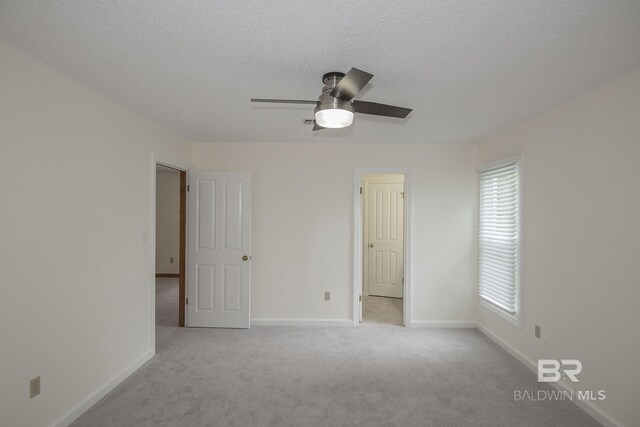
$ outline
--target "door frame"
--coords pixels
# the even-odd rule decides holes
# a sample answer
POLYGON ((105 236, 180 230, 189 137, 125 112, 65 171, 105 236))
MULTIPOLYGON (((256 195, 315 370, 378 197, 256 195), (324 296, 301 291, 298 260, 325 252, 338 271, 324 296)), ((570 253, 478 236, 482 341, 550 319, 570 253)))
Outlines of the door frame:
MULTIPOLYGON (((179 308, 179 327, 184 327, 186 324, 186 312, 185 308, 186 290, 186 246, 187 204, 188 169, 172 164, 157 160, 152 152, 151 161, 151 226, 149 243, 150 261, 150 272, 151 282, 150 286, 151 314, 151 348, 155 349, 155 340, 156 328, 155 321, 156 265, 155 261, 156 249, 156 192, 157 188, 156 181, 156 166, 158 165, 170 168, 176 170, 180 173, 180 212, 179 225, 180 229, 179 246, 179 296, 178 300, 179 308)), ((148 233, 145 232, 145 240, 148 233)))
POLYGON ((403 174, 405 178, 404 219, 404 275, 403 312, 403 324, 406 328, 411 325, 411 291, 412 287, 411 266, 411 206, 412 188, 411 169, 404 167, 360 167, 355 169, 353 190, 354 200, 353 278, 353 297, 352 316, 353 326, 360 326, 360 301, 363 285, 363 250, 364 238, 363 227, 364 223, 362 203, 362 196, 360 190, 363 176, 370 174, 403 174))

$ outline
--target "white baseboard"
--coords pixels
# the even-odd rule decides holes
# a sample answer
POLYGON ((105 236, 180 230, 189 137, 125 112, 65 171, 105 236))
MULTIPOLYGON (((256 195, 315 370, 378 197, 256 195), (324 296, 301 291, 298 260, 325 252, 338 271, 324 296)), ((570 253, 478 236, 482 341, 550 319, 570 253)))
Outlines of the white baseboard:
POLYGON ((251 321, 251 326, 314 326, 337 327, 353 326, 353 321, 349 319, 302 319, 280 318, 253 318, 251 321))
POLYGON ((478 323, 477 325, 477 329, 501 347, 505 350, 520 362, 535 373, 537 374, 537 363, 528 357, 518 350, 513 347, 501 338, 496 335, 492 332, 487 329, 482 324, 478 323))
POLYGON ((413 328, 477 328, 477 322, 473 321, 431 321, 415 320, 417 321, 412 321, 406 326, 413 328))
POLYGON ((64 427, 68 426, 118 385, 153 357, 155 353, 155 349, 149 349, 146 353, 118 374, 112 379, 95 390, 79 402, 54 422, 50 424, 50 427, 64 427))
MULTIPOLYGON (((537 363, 509 344, 501 338, 478 322, 477 329, 505 350, 524 365, 537 375, 537 363)), ((574 400, 573 402, 593 418, 605 426, 612 427, 624 427, 624 425, 590 401, 584 400, 574 400)), ((562 382, 556 383, 548 383, 558 390, 570 392, 571 388, 566 384, 562 382)))

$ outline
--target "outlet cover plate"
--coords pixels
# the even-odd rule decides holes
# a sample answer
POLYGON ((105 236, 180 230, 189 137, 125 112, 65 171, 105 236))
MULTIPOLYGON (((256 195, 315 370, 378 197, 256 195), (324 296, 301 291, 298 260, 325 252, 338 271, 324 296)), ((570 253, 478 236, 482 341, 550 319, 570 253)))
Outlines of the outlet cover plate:
POLYGON ((30 380, 30 398, 34 398, 36 396, 40 394, 40 390, 41 386, 40 381, 40 376, 38 376, 30 380))

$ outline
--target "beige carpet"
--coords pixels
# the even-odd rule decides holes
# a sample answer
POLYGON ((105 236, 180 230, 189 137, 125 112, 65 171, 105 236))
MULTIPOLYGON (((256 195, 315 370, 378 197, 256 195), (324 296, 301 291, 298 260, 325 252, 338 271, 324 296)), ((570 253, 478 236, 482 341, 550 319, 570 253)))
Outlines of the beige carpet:
POLYGON ((372 296, 363 296, 362 317, 363 323, 389 324, 394 325, 403 325, 403 299, 372 296))
POLYGON ((599 425, 570 401, 513 401, 513 390, 551 389, 538 383, 535 375, 479 332, 472 329, 410 329, 392 325, 370 324, 360 328, 288 327, 255 327, 248 330, 185 328, 159 325, 157 355, 74 423, 74 427, 127 426, 496 426, 593 426, 599 425))
POLYGON ((161 345, 168 339, 178 330, 179 314, 179 287, 178 278, 156 278, 156 345, 161 345))

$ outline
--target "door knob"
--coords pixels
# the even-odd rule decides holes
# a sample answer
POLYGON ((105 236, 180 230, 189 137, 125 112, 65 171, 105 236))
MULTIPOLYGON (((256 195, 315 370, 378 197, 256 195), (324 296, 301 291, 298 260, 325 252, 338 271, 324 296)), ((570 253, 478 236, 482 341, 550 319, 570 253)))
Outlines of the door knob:
POLYGON ((242 258, 243 261, 246 261, 250 258, 246 255, 244 255, 242 258))
POLYGON ((369 245, 370 248, 373 248, 374 246, 373 242, 372 244, 371 242, 369 245))

